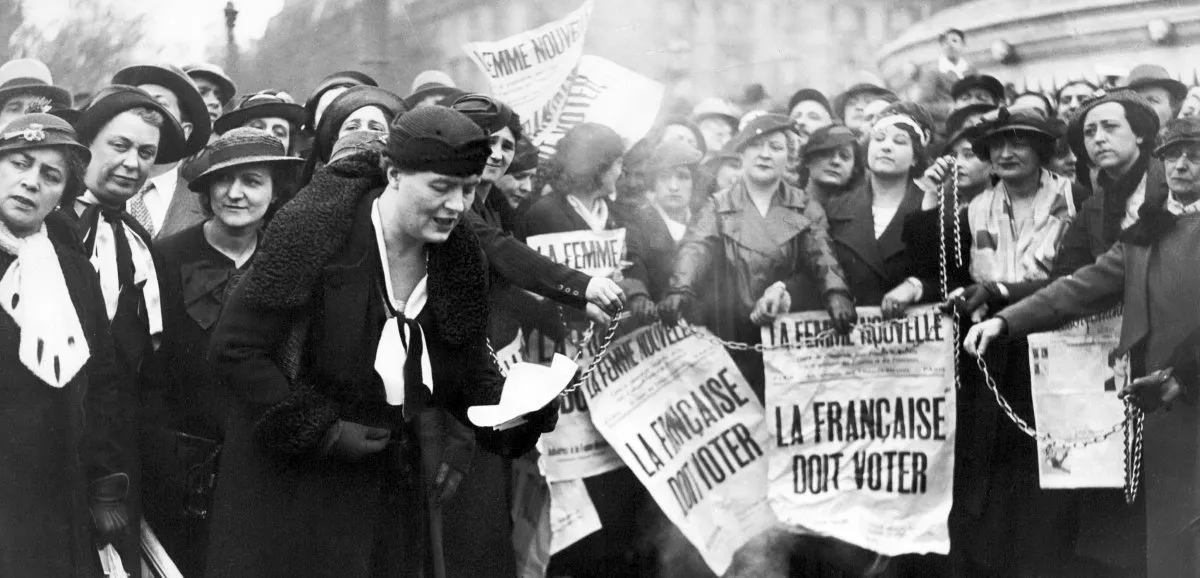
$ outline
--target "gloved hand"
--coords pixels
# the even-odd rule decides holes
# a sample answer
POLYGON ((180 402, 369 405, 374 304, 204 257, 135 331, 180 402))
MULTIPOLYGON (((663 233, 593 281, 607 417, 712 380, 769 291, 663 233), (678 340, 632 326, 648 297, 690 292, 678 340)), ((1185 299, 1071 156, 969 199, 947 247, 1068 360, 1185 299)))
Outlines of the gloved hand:
POLYGON ((322 446, 322 454, 326 456, 333 456, 351 462, 360 460, 367 456, 384 450, 391 436, 390 430, 342 420, 338 420, 327 432, 322 446))
POLYGON ((750 320, 757 325, 763 326, 770 325, 780 315, 786 314, 791 308, 791 297, 784 283, 777 283, 767 288, 763 295, 757 302, 750 315, 750 320))
POLYGON ((978 283, 964 288, 959 292, 954 292, 948 301, 958 312, 960 316, 979 321, 989 313, 998 311, 1007 305, 1007 299, 1003 294, 998 283, 992 282, 978 283), (987 306, 987 310, 981 310, 983 306, 987 306))
POLYGON ((834 328, 838 333, 843 335, 847 334, 858 320, 856 310, 851 299, 844 294, 839 292, 834 292, 829 295, 826 300, 826 307, 831 319, 834 328))
POLYGON ((669 295, 660 301, 657 306, 657 313, 660 320, 665 324, 669 326, 677 325, 681 319, 689 316, 692 305, 692 298, 685 294, 676 293, 669 295))
POLYGON ((115 537, 126 529, 129 523, 127 509, 125 504, 129 487, 129 479, 127 474, 117 473, 97 479, 90 484, 89 493, 90 511, 97 530, 102 540, 106 543, 111 543, 115 537))
POLYGON ((1173 367, 1162 370, 1156 371, 1149 375, 1135 379, 1121 390, 1118 395, 1121 399, 1128 398, 1133 404, 1146 412, 1152 412, 1164 406, 1168 407, 1183 394, 1183 388, 1174 376, 1173 367))
POLYGON ((645 294, 640 294, 635 296, 630 300, 629 305, 630 314, 634 323, 639 326, 649 325, 658 320, 658 315, 655 304, 645 294))
POLYGON ((528 426, 534 428, 539 432, 544 433, 552 432, 556 428, 559 416, 560 402, 561 397, 555 397, 553 401, 541 409, 528 415, 528 426))

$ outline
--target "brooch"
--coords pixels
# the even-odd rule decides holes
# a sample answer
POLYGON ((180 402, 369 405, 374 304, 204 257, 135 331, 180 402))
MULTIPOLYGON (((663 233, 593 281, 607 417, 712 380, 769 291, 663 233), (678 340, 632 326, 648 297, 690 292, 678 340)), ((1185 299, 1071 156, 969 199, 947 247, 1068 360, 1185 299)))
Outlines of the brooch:
POLYGON ((4 140, 16 138, 21 138, 28 142, 39 142, 45 139, 46 135, 44 131, 44 125, 33 123, 23 130, 6 133, 3 136, 4 140))

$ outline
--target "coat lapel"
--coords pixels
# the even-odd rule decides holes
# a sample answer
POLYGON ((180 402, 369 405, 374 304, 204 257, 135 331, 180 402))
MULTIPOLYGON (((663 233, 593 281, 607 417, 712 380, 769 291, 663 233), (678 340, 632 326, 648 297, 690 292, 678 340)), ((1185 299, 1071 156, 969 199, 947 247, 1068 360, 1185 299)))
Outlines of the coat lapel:
POLYGON ((827 217, 830 223, 830 232, 834 241, 846 247, 855 254, 877 275, 886 279, 883 257, 879 250, 879 244, 874 236, 873 214, 871 210, 870 187, 868 181, 864 184, 844 194, 831 198, 826 208, 827 217))
POLYGON ((894 216, 881 237, 877 240, 876 245, 880 253, 880 267, 893 256, 904 251, 906 247, 903 241, 903 229, 907 216, 919 210, 924 193, 911 182, 894 216))
POLYGON ((156 233, 155 238, 164 238, 204 221, 207 217, 200 206, 198 194, 190 190, 181 175, 177 182, 175 191, 168 206, 162 226, 156 233))

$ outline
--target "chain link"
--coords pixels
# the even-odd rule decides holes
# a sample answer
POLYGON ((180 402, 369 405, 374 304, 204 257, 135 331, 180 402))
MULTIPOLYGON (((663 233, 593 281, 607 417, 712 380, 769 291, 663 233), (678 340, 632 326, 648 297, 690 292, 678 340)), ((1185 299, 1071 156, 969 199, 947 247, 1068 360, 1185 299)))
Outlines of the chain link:
MULTIPOLYGON (((617 333, 623 308, 619 308, 613 315, 603 342, 600 349, 594 357, 586 369, 575 382, 564 390, 560 395, 564 397, 572 393, 589 380, 595 369, 605 356, 610 345, 617 333)), ((564 338, 577 348, 572 360, 577 364, 583 353, 586 346, 591 340, 596 326, 595 322, 590 322, 583 338, 577 342, 568 338, 564 338)), ((507 377, 507 373, 497 355, 490 338, 486 338, 486 346, 491 357, 502 375, 507 377)), ((560 310, 559 319, 563 318, 560 310)))
POLYGON ((1127 504, 1133 504, 1136 499, 1139 487, 1142 464, 1143 421, 1144 417, 1142 410, 1134 405, 1129 398, 1125 398, 1124 438, 1125 478, 1124 493, 1127 504))
MULTIPOLYGON (((949 285, 948 272, 948 259, 945 238, 946 234, 945 225, 946 216, 945 187, 940 185, 938 199, 940 287, 942 298, 948 300, 949 285)), ((956 251, 957 266, 962 267, 962 251, 960 239, 958 185, 959 166, 955 161, 951 177, 953 186, 950 198, 952 218, 954 223, 954 243, 956 251)), ((960 372, 957 370, 960 366, 959 327, 959 313, 957 308, 951 308, 952 323, 951 336, 953 347, 953 353, 955 384, 956 390, 961 390, 960 372)))

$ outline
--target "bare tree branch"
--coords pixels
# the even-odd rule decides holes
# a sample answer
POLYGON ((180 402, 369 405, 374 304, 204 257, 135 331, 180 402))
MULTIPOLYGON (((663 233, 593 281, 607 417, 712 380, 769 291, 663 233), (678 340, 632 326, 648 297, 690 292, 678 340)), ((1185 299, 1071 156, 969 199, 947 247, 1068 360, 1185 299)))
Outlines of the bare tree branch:
MULTIPOLYGON (((142 16, 133 16, 120 12, 102 0, 70 0, 66 13, 70 15, 52 35, 27 23, 21 25, 12 36, 10 44, 13 49, 13 57, 37 58, 47 64, 55 78, 55 83, 76 92, 96 90, 108 82, 114 72, 127 63, 130 52, 144 37, 142 16)), ((0 0, 1 7, 8 0, 0 0)))

